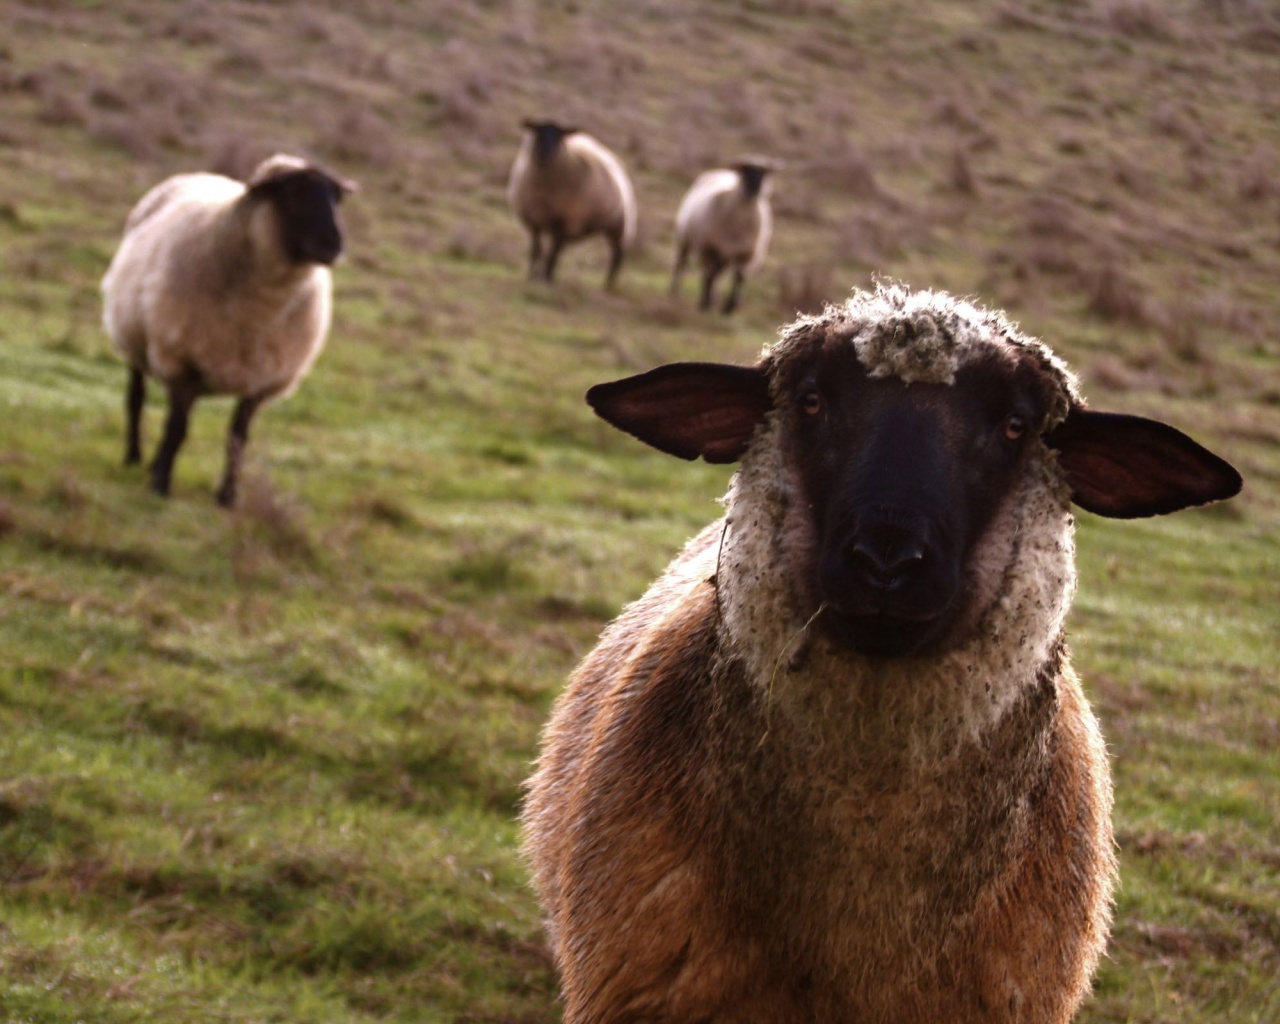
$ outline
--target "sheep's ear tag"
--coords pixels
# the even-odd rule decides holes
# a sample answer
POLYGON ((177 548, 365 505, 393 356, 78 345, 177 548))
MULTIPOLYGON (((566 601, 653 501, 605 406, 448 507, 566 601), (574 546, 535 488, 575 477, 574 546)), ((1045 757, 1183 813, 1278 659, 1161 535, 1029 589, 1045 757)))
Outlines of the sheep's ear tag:
POLYGON ((1058 451, 1058 460, 1073 490, 1072 501, 1086 510, 1109 518, 1137 518, 1163 514, 1232 497, 1239 492, 1243 480, 1231 465, 1170 425, 1141 417, 1087 411, 1077 408, 1045 438, 1047 444, 1058 451))
POLYGON ((741 457, 758 425, 772 406, 767 377, 761 368, 722 364, 693 362, 668 364, 642 374, 592 387, 585 397, 595 412, 609 423, 664 452, 692 461, 700 456, 710 463, 732 463, 741 457))

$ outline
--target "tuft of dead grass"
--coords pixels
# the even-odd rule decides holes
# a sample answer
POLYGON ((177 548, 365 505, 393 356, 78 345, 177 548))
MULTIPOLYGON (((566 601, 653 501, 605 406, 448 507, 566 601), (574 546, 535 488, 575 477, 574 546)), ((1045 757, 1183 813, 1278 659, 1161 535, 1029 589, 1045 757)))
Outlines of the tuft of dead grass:
POLYGON ((1122 36, 1134 39, 1173 40, 1181 37, 1181 23, 1166 5, 1152 0, 1105 0, 1099 6, 1102 23, 1122 36))
POLYGON ((963 196, 972 198, 978 196, 979 190, 977 178, 973 170, 967 147, 960 145, 953 147, 948 170, 948 185, 951 191, 963 196))
POLYGON ((234 128, 225 127, 212 129, 203 141, 204 157, 204 167, 209 171, 245 182, 259 163, 271 154, 271 148, 251 134, 234 128))
POLYGON ((927 245, 933 236, 934 224, 928 217, 905 208, 891 209, 875 206, 868 206, 857 210, 836 228, 833 250, 834 259, 838 262, 853 262, 872 269, 880 269, 910 250, 927 245))
POLYGON ((88 93, 93 111, 92 117, 86 116, 86 126, 93 138, 121 149, 138 161, 155 162, 165 150, 189 146, 201 130, 210 84, 176 67, 160 62, 144 61, 112 81, 95 81, 88 93))
POLYGON ((387 121, 378 113, 359 103, 353 103, 345 108, 336 118, 327 123, 314 143, 317 149, 340 161, 376 167, 384 171, 399 165, 399 148, 393 131, 387 121))
POLYGON ((1237 192, 1242 201, 1253 204, 1264 202, 1280 196, 1280 173, 1276 169, 1277 162, 1275 153, 1264 147, 1257 147, 1241 164, 1238 171, 1237 192))
POLYGON ((173 15, 161 31, 163 35, 192 47, 215 45, 223 41, 232 29, 227 19, 219 17, 214 5, 208 0, 186 0, 173 15))
POLYGON ((511 256, 511 247, 506 234, 500 235, 494 232, 481 230, 472 225, 460 223, 454 227, 443 248, 443 253, 451 259, 462 261, 475 261, 508 264, 512 263, 511 256))
POLYGON ((777 274, 777 304, 781 312, 788 316, 817 313, 837 298, 832 267, 826 264, 808 263, 799 266, 781 267, 777 274))
POLYGON ((1148 324, 1151 320, 1144 291, 1134 278, 1113 262, 1107 261, 1089 274, 1087 283, 1088 307, 1090 312, 1106 320, 1137 326, 1148 324))
POLYGON ((871 160, 861 148, 850 139, 844 138, 813 161, 807 169, 810 179, 823 187, 837 189, 850 198, 865 201, 879 200, 885 197, 877 179, 871 160))
POLYGON ((232 558, 243 557, 247 569, 255 560, 255 549, 288 561, 308 561, 316 555, 316 549, 304 509, 295 499, 279 493, 263 471, 248 467, 241 476, 234 513, 236 540, 232 558))

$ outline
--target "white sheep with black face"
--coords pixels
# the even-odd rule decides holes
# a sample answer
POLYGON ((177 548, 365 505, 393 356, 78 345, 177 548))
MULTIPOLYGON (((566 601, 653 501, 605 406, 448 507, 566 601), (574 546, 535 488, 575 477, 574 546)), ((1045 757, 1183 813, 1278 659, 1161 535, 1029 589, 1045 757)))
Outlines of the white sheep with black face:
POLYGON ((604 235, 611 249, 605 288, 613 288, 626 251, 634 242, 637 220, 637 205, 633 186, 618 156, 596 139, 578 128, 547 121, 523 121, 525 131, 508 180, 508 199, 513 211, 530 232, 529 276, 551 281, 562 249, 567 244, 597 234, 604 235), (545 232, 551 244, 544 260, 541 243, 545 232))
POLYGON ((701 309, 710 309, 714 285, 719 275, 727 268, 731 271, 732 283, 721 309, 727 315, 737 307, 746 274, 758 268, 765 258, 772 235, 772 211, 770 201, 772 163, 748 159, 730 167, 707 171, 698 176, 682 200, 676 216, 676 256, 670 287, 672 295, 678 294, 684 269, 691 255, 697 258, 702 267, 701 309))
POLYGON ((1075 586, 1071 502, 1113 518, 1158 514, 1236 494, 1241 479, 1229 465, 1166 424, 1086 410, 1071 372, 1048 349, 1003 318, 942 294, 885 286, 792 324, 754 367, 680 363, 592 389, 587 398, 602 417, 667 453, 741 465, 726 498, 726 516, 697 536, 645 596, 625 610, 577 670, 551 717, 525 809, 526 845, 562 976, 567 1024, 613 1020, 1065 1024, 1083 997, 1108 933, 1114 875, 1110 777, 1101 735, 1068 658, 1063 629, 1075 586))
POLYGON ((121 243, 102 282, 105 327, 118 353, 128 364, 126 464, 141 462, 141 421, 147 375, 162 381, 168 390, 169 408, 165 433, 150 470, 153 491, 169 494, 173 462, 186 434, 190 410, 201 395, 231 394, 239 397, 228 432, 226 469, 217 500, 226 507, 234 503, 240 462, 252 418, 263 402, 291 393, 318 357, 327 336, 331 313, 331 266, 342 253, 343 239, 337 216, 338 202, 355 186, 300 158, 278 154, 260 163, 246 184, 218 174, 194 173, 172 176, 149 190, 130 212, 121 243))

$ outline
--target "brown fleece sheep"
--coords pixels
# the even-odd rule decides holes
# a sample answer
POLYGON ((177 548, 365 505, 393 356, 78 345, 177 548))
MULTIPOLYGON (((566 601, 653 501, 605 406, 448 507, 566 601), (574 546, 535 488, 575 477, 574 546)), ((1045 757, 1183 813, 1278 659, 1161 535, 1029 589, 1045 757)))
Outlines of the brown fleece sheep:
POLYGON ((1003 318, 942 294, 884 287, 792 324, 754 367, 679 363, 590 390, 587 398, 602 417, 666 452, 741 464, 726 498, 726 516, 696 536, 645 596, 626 609, 580 666, 554 709, 524 809, 525 841, 563 983, 566 1023, 1065 1024, 1083 997, 1108 933, 1114 870, 1110 777, 1103 741, 1064 647, 1064 623, 1075 585, 1071 502, 1108 517, 1148 516, 1233 495, 1241 479, 1229 465, 1172 428, 1148 419, 1087 411, 1070 372, 1048 349, 1003 318))

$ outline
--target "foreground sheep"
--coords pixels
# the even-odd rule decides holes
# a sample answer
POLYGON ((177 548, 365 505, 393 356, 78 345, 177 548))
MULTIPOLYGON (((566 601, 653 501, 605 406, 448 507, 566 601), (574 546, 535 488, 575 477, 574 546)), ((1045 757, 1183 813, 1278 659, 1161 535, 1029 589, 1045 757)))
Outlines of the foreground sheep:
POLYGON ((732 270, 732 286, 722 307, 723 313, 731 313, 737 306, 746 273, 757 268, 765 257, 772 234, 772 214, 769 200, 771 164, 746 161, 729 168, 706 171, 696 179, 679 206, 676 221, 677 248, 670 289, 673 295, 678 294, 684 269, 691 253, 700 258, 703 274, 700 309, 710 308, 715 280, 726 267, 732 270))
POLYGON ((626 251, 634 240, 637 216, 634 189, 619 159, 596 139, 576 128, 525 120, 525 132, 510 175, 507 195, 512 209, 531 234, 529 274, 551 282, 563 245, 596 234, 603 234, 609 243, 611 254, 605 287, 612 289, 626 251), (548 233, 551 247, 542 261, 542 233, 548 233))
POLYGON ((726 517, 698 535, 645 596, 625 610, 576 672, 553 712, 525 808, 526 843, 562 977, 566 1024, 613 1021, 844 1022, 914 1024, 1067 1022, 1083 996, 1107 937, 1114 871, 1109 770, 1101 737, 1068 658, 1062 631, 1074 588, 1071 502, 1108 517, 1148 516, 1231 496, 1241 484, 1233 468, 1168 425, 1086 410, 1069 370, 1046 348, 1003 319, 945 295, 884 288, 792 324, 755 367, 678 363, 591 390, 587 398, 603 418, 670 454, 742 464, 728 491, 726 517))
POLYGON ((336 205, 353 186, 298 158, 278 154, 261 163, 246 185, 221 175, 202 173, 175 175, 151 189, 130 212, 122 242, 103 280, 104 324, 116 349, 128 364, 126 465, 141 461, 140 426, 147 374, 165 383, 170 406, 164 436, 150 469, 152 490, 168 496, 174 459, 186 436, 190 410, 200 395, 239 395, 229 429, 225 473, 216 498, 224 507, 234 504, 240 463, 251 420, 261 403, 291 393, 319 355, 329 328, 331 305, 331 265, 344 249, 336 205))

